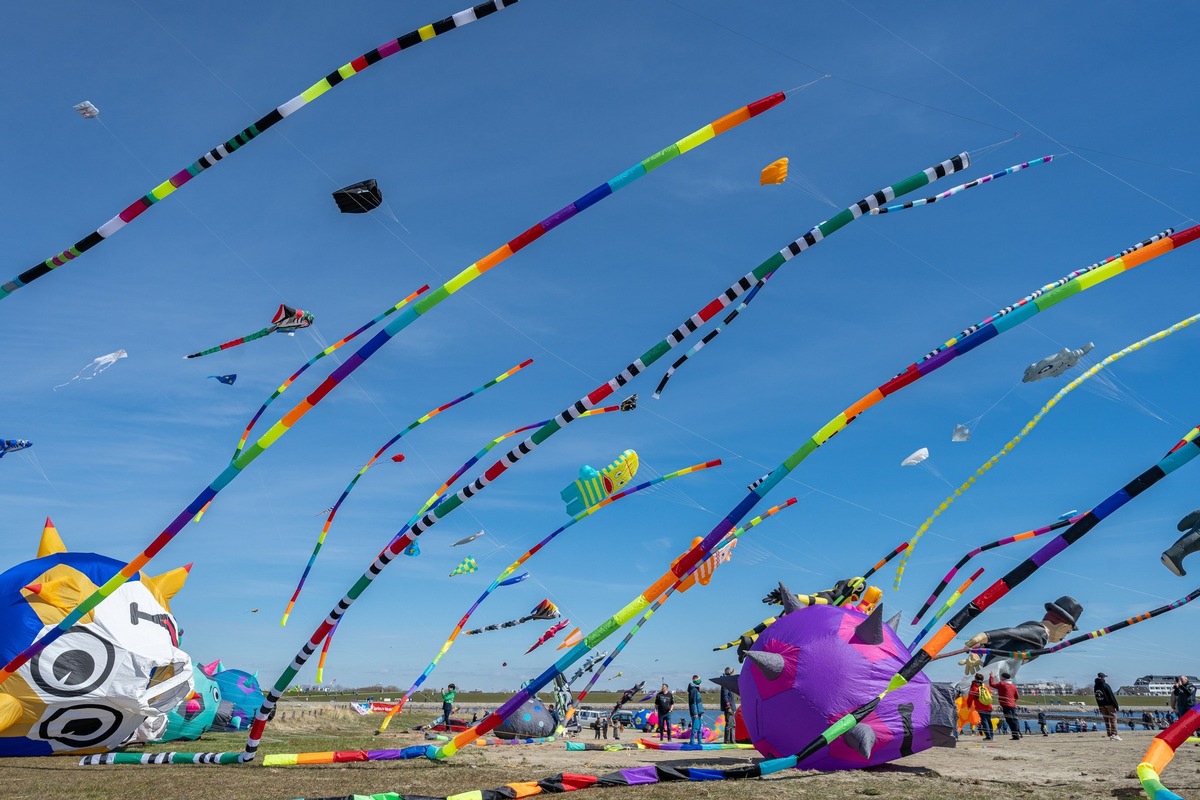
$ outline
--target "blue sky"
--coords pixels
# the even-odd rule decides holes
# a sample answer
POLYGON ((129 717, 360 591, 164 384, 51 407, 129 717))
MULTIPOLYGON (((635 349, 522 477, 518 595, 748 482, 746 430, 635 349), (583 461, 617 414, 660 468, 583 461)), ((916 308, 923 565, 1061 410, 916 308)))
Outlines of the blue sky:
MULTIPOLYGON (((820 79, 777 108, 650 175, 548 235, 422 319, 378 354, 221 494, 202 524, 187 527, 150 569, 196 564, 174 607, 192 655, 276 676, 325 613, 431 490, 486 441, 514 427, 551 416, 621 368, 739 276, 834 212, 859 197, 966 149, 977 156, 969 178, 1050 153, 1061 159, 927 208, 859 221, 784 267, 731 330, 678 373, 660 401, 650 400, 659 367, 630 387, 643 397, 639 412, 577 422, 421 539, 422 557, 397 561, 349 613, 326 671, 338 684, 411 683, 474 596, 514 557, 566 519, 557 495, 581 464, 605 465, 625 447, 637 449, 647 476, 719 456, 726 466, 625 501, 577 526, 529 564, 534 579, 497 593, 474 617, 480 625, 524 614, 545 596, 588 630, 627 602, 744 496, 746 487, 850 403, 962 329, 1045 284, 1164 229, 1194 224, 1196 112, 1183 90, 1195 66, 1195 7, 1092 3, 1085 18, 1066 6, 854 3, 755 3, 525 0, 516 7, 381 62, 312 103, 81 258, 0 303, 6 370, 2 435, 37 443, 0 463, 5 526, 0 564, 31 558, 44 517, 50 515, 71 547, 130 559, 220 471, 253 410, 306 359, 426 282, 434 285, 637 161, 747 102, 820 79), (277 621, 329 507, 360 465, 403 425, 531 356, 533 367, 403 439, 404 464, 379 463, 346 502, 288 628, 277 621), (280 301, 316 313, 316 328, 188 362, 180 356, 263 327, 280 301), (378 179, 388 206, 366 216, 339 216, 329 191, 370 176, 378 179), (96 379, 51 391, 95 357, 124 347, 130 356, 96 379), (790 185, 759 188, 759 169, 783 155, 791 159, 790 185), (476 575, 445 577, 465 554, 480 561, 476 575), (482 527, 489 536, 463 549, 448 544, 482 527), (237 372, 232 388, 205 376, 237 372)), ((8 278, 75 242, 168 176, 340 65, 395 36, 460 10, 443 2, 259 2, 222 16, 140 0, 102 5, 55 1, 12 8, 0 57, 13 79, 1 89, 6 184, 0 215, 8 278), (70 107, 87 98, 101 109, 100 120, 81 120, 70 107)), ((865 569, 907 537, 949 490, 932 472, 897 465, 919 446, 955 485, 1013 435, 1062 383, 1020 384, 1024 366, 1058 349, 1095 341, 1094 361, 1196 312, 1198 250, 1182 249, 1068 301, 874 408, 804 463, 763 506, 797 495, 799 504, 749 535, 709 587, 670 601, 613 667, 636 681, 716 673, 733 658, 710 651, 765 616, 759 598, 781 578, 796 591, 815 591, 865 569), (971 443, 950 444, 952 425, 983 415, 971 443)), ((897 593, 884 573, 885 608, 912 614, 963 551, 1093 505, 1158 460, 1195 422, 1197 332, 1188 329, 1114 366, 1115 396, 1078 390, 927 534, 897 593)), ((1040 618, 1042 602, 1070 593, 1083 602, 1087 631, 1182 596, 1195 587, 1158 563, 1180 517, 1198 506, 1194 465, 1137 499, 985 615, 981 628, 1040 618)), ((1101 669, 1120 685, 1146 673, 1195 671, 1191 608, 1030 665, 1022 677, 1086 681, 1101 669)), ((429 684, 511 688, 551 663, 551 652, 520 655, 546 626, 534 623, 459 643, 429 684)), ((1030 552, 1026 543, 980 560, 988 583, 1030 552)), ((316 382, 308 379, 274 405, 281 412, 316 382)))

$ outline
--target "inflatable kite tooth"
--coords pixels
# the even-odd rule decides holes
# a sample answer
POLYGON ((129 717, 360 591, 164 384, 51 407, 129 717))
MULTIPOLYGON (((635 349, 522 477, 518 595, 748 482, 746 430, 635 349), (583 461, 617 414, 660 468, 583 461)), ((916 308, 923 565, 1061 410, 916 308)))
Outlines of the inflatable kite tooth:
POLYGON ((1038 361, 1028 366, 1025 371, 1022 380, 1024 382, 1033 382, 1050 377, 1058 377, 1076 365, 1089 352, 1094 348, 1094 344, 1090 342, 1078 349, 1065 348, 1061 351, 1038 361))
MULTIPOLYGON (((168 604, 187 578, 187 567, 154 577, 143 575, 122 585, 49 646, 20 667, 0 688, 0 756, 46 755, 63 752, 102 752, 124 744, 139 743, 161 736, 167 725, 169 712, 193 693, 191 658, 179 649, 179 629, 168 604)), ((0 654, 7 660, 70 613, 80 601, 109 580, 122 566, 119 561, 94 554, 68 552, 51 521, 47 519, 35 558, 0 573, 3 610, 0 614, 0 654)))

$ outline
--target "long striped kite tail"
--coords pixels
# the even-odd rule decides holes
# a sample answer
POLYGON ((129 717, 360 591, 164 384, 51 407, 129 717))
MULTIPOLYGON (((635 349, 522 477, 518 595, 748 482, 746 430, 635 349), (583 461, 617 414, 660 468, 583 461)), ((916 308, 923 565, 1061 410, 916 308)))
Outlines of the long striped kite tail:
POLYGON ((533 363, 533 359, 527 359, 478 387, 425 413, 392 437, 381 447, 375 453, 354 477, 330 510, 306 567, 281 619, 281 626, 286 626, 288 618, 296 602, 339 509, 350 493, 369 468, 393 445, 406 434, 443 412, 463 402, 500 383, 533 363))
POLYGON ((1166 788, 1161 781, 1161 775, 1172 760, 1178 748, 1186 742, 1200 725, 1200 705, 1181 715, 1171 726, 1156 734, 1136 771, 1145 793, 1150 800, 1185 800, 1181 796, 1166 788))
POLYGON ((430 286, 426 284, 348 335, 323 350, 311 358, 276 389, 260 407, 250 420, 241 436, 231 459, 236 459, 241 452, 252 430, 268 407, 282 394, 286 391, 295 380, 318 361, 334 352, 394 312, 399 310, 428 290, 430 286))
MULTIPOLYGON (((931 351, 876 391, 885 394, 915 381, 960 355, 1066 299, 1195 240, 1200 234, 1200 226, 1194 226, 1178 233, 1168 229, 1104 260, 1075 271, 1008 306, 931 351)), ((953 501, 952 496, 918 528, 898 566, 894 582, 895 589, 899 589, 905 568, 918 541, 937 517, 953 501)), ((975 481, 973 476, 967 483, 975 481)))
MULTIPOLYGON (((873 708, 886 694, 905 685, 944 649, 971 622, 1060 553, 1079 540, 1113 513, 1200 454, 1200 426, 1192 429, 1156 464, 1107 498, 1023 562, 996 581, 951 618, 890 680, 883 693, 849 714, 843 720, 855 715, 860 722, 863 716, 856 716, 869 706, 873 708)), ((830 735, 840 721, 817 737, 795 756, 792 765, 798 765, 805 758, 822 749, 841 734, 830 735)))
POLYGON ((192 359, 220 352, 266 336, 275 331, 276 327, 272 325, 250 334, 224 343, 217 346, 188 355, 183 358, 187 359, 192 359))
MULTIPOLYGON (((514 573, 530 558, 570 527, 620 499, 672 479, 722 465, 721 460, 717 459, 692 465, 688 467, 658 476, 635 486, 628 487, 608 497, 604 501, 586 509, 536 543, 499 574, 463 616, 433 659, 404 695, 404 701, 416 692, 438 665, 440 661, 451 648, 473 613, 500 583, 514 573)), ((403 707, 399 704, 387 713, 375 734, 385 732, 394 714, 403 707)), ((621 406, 609 407, 620 410, 621 406)))
POLYGON ((715 328, 707 334, 695 345, 676 360, 664 374, 652 395, 653 399, 658 399, 675 372, 687 361, 721 333, 723 329, 739 316, 740 312, 745 309, 757 294, 765 282, 771 276, 767 276, 750 290, 742 301, 731 313, 726 316, 721 325, 715 328))
POLYGON ((211 150, 131 204, 118 214, 69 248, 21 273, 0 287, 0 300, 26 285, 68 262, 107 239, 156 203, 162 200, 192 179, 251 141, 282 120, 343 81, 363 71, 371 65, 394 54, 515 4, 519 0, 489 0, 392 40, 360 56, 327 76, 300 94, 271 111, 224 143, 211 150))
POLYGON ((908 646, 909 651, 913 650, 924 638, 938 621, 952 608, 967 590, 985 571, 983 567, 979 568, 960 586, 950 596, 908 646))
MULTIPOLYGON (((1072 638, 1048 647, 1019 653, 1026 659, 1057 652, 1063 649, 1113 633, 1172 611, 1189 603, 1200 595, 1200 589, 1196 589, 1187 595, 1172 602, 1105 627, 1072 638)), ((1006 657, 1015 657, 1015 653, 1008 651, 992 650, 988 648, 970 648, 969 653, 991 653, 1006 657)))
POLYGON ((983 463, 980 467, 934 510, 914 535, 913 542, 920 538, 947 509, 1005 456, 1011 453, 1016 447, 1062 399, 1106 368, 1122 358, 1189 326, 1200 319, 1199 313, 1142 339, 1110 355, 1069 382, 1052 396, 1012 439, 983 463))
MULTIPOLYGON (((1082 518, 1084 514, 1078 514, 1067 519, 1056 521, 1052 524, 1000 539, 975 548, 964 555, 939 583, 925 603, 917 613, 910 624, 914 625, 918 623, 961 568, 976 556, 986 551, 999 547, 1037 537, 1073 524, 1082 518)), ((903 546, 907 549, 908 543, 903 546)))
POLYGON ((323 684, 324 669, 327 657, 334 637, 339 626, 335 625, 326 638, 319 657, 316 673, 316 684, 323 684))
MULTIPOLYGON (((476 491, 582 412, 598 403, 631 380, 752 288, 765 277, 807 249, 877 206, 963 168, 968 162, 967 154, 961 154, 864 198, 789 244, 744 276, 610 380, 582 398, 561 414, 543 431, 539 431, 489 469, 485 476, 460 494, 476 491)), ((451 756, 462 746, 489 732, 535 692, 545 687, 556 674, 567 668, 661 594, 681 574, 706 557, 713 547, 791 470, 790 458, 735 507, 701 542, 679 558, 668 572, 627 607, 603 624, 497 710, 447 744, 431 749, 429 758, 440 759, 451 756)), ((438 508, 427 514, 403 539, 419 534, 419 528, 436 522, 438 508)), ((448 501, 444 506, 454 504, 457 497, 448 501)))
POLYGON ((1030 162, 1025 162, 1012 166, 1000 171, 957 186, 933 196, 900 204, 872 209, 871 214, 883 214, 929 204, 945 199, 968 189, 974 188, 1013 173, 1019 172, 1041 163, 1050 163, 1053 159, 1053 155, 1048 155, 1030 162))

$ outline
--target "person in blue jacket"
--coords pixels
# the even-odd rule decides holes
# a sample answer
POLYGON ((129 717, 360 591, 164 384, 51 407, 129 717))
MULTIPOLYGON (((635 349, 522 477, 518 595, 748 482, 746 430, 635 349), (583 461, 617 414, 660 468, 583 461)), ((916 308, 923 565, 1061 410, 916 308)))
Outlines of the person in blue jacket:
POLYGON ((691 729, 689 739, 689 744, 702 744, 702 717, 704 711, 700 689, 701 681, 699 675, 693 675, 692 679, 688 686, 688 694, 689 714, 691 718, 691 729))

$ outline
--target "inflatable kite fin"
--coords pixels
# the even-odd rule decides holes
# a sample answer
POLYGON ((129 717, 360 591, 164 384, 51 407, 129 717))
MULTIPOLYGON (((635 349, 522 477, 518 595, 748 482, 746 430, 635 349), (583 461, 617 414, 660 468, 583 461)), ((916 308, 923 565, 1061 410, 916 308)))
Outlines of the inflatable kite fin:
POLYGON ((160 575, 152 577, 142 577, 142 582, 165 609, 170 612, 169 602, 183 586, 193 565, 190 563, 184 566, 174 569, 160 575))
POLYGON ((30 584, 24 587, 24 591, 35 596, 26 598, 31 604, 43 603, 59 610, 61 614, 59 620, 78 606, 86 596, 82 590, 78 581, 72 578, 48 580, 30 584))
POLYGON ((790 591, 782 582, 779 582, 778 587, 783 608, 782 616, 805 607, 804 605, 799 602, 795 594, 790 591))
POLYGON ((876 743, 876 735, 874 729, 868 725, 860 722, 848 731, 843 737, 843 741, 865 758, 869 758, 876 743))
POLYGON ((68 552, 52 521, 47 517, 45 522, 43 532, 39 544, 36 557, 41 558, 50 555, 68 552))
POLYGON ((740 692, 738 683, 739 675, 720 675, 709 680, 722 688, 731 691, 736 695, 740 696, 740 692))
POLYGON ((870 645, 879 645, 883 643, 884 639, 883 631, 882 604, 876 606, 873 612, 855 628, 855 632, 851 640, 870 645))
POLYGON ((768 680, 777 680, 783 673, 785 665, 783 654, 761 651, 750 651, 745 654, 747 659, 751 660, 768 680))
POLYGON ((1194 529, 1180 537, 1171 547, 1164 551, 1161 557, 1162 563, 1174 574, 1181 577, 1187 575, 1182 563, 1185 557, 1200 550, 1200 529, 1194 529))
POLYGON ((902 617, 902 611, 900 611, 887 620, 887 625, 891 627, 894 631, 898 633, 898 625, 900 624, 902 617))
POLYGON ((12 696, 7 694, 0 694, 0 733, 15 723, 19 722, 22 716, 22 707, 19 701, 12 696))

